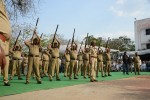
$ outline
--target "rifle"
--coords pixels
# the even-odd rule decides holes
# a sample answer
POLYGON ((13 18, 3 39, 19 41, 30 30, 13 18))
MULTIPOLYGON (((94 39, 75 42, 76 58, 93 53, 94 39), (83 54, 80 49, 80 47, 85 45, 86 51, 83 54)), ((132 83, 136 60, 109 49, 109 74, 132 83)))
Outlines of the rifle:
POLYGON ((85 42, 85 49, 87 44, 88 46, 88 34, 90 33, 87 33, 87 36, 85 42))
POLYGON ((70 41, 70 39, 69 39, 66 49, 68 48, 70 41))
POLYGON ((43 35, 43 32, 40 37, 41 39, 43 35))
POLYGON ((72 40, 71 47, 72 47, 74 40, 75 28, 74 29, 72 40))
POLYGON ((56 37, 56 35, 58 28, 59 25, 57 25, 54 35, 52 42, 52 46, 53 48, 53 44, 56 37))
POLYGON ((108 38, 106 45, 105 49, 106 48, 108 48, 108 46, 110 38, 108 38))
POLYGON ((80 47, 79 51, 80 51, 82 47, 83 42, 82 40, 80 47))
POLYGON ((36 29, 38 24, 39 18, 37 18, 36 24, 34 30, 34 32, 32 36, 31 40, 32 42, 36 29))
POLYGON ((14 44, 14 48, 16 44, 21 33, 21 29, 18 35, 14 44))

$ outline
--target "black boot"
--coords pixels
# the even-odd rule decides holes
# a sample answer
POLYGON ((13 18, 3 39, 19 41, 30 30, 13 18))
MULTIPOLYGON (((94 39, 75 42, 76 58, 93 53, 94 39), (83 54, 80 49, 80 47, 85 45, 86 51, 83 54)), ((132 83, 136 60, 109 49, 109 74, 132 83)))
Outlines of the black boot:
POLYGON ((37 84, 42 84, 42 81, 37 81, 37 84))
POLYGON ((3 86, 10 86, 10 83, 8 82, 3 84, 5 85, 3 86))

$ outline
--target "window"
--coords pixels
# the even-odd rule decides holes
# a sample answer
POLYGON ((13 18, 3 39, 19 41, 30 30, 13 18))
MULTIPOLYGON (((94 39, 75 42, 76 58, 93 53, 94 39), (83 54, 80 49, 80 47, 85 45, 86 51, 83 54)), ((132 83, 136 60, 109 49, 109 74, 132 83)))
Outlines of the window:
POLYGON ((146 44, 147 49, 150 49, 150 44, 146 44))
POLYGON ((150 35, 150 29, 146 29, 146 35, 150 35))

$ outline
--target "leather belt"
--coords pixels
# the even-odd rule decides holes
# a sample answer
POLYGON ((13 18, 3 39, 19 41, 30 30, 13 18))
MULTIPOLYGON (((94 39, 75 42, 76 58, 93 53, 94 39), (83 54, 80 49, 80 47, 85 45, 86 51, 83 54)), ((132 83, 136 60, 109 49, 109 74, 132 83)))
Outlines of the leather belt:
POLYGON ((31 57, 39 57, 39 55, 28 55, 31 57))
POLYGON ((50 61, 48 60, 42 60, 45 61, 50 61))
POLYGON ((13 60, 19 60, 21 59, 13 58, 13 60))
POLYGON ((75 58, 71 58, 71 60, 77 60, 75 58))
POLYGON ((51 58, 55 58, 55 59, 60 57, 53 57, 51 58))
POLYGON ((83 59, 87 61, 90 59, 83 59))
POLYGON ((4 43, 6 40, 6 39, 2 34, 2 32, 0 32, 0 38, 4 43))

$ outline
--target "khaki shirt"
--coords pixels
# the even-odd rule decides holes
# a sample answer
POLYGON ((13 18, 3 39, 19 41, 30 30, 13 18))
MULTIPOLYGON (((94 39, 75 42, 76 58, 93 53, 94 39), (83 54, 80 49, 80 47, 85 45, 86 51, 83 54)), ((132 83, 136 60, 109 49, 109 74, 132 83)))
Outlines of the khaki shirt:
POLYGON ((29 55, 35 55, 33 56, 38 55, 38 57, 40 53, 39 50, 40 46, 38 45, 33 45, 31 42, 31 40, 27 42, 26 45, 28 46, 29 50, 29 55))
POLYGON ((0 0, 0 32, 6 33, 4 35, 4 36, 9 34, 10 36, 11 32, 11 28, 10 24, 6 11, 5 7, 4 2, 3 0, 0 0))
POLYGON ((57 48, 52 48, 50 49, 52 58, 55 57, 55 58, 59 57, 59 49, 57 48))
POLYGON ((140 63, 140 57, 138 56, 134 56, 133 61, 134 59, 134 63, 140 63))
POLYGON ((70 60, 70 55, 69 54, 65 54, 65 58, 68 63, 70 60))
POLYGON ((89 60, 89 58, 90 52, 85 52, 83 55, 83 60, 89 60))
POLYGON ((78 60, 81 61, 83 60, 83 55, 84 54, 80 53, 78 55, 78 60))
POLYGON ((97 49, 93 47, 90 47, 90 51, 91 57, 93 57, 97 58, 97 49))
POLYGON ((98 54, 97 58, 98 62, 103 62, 103 55, 102 54, 98 54))
POLYGON ((45 54, 43 54, 43 59, 44 61, 48 61, 49 59, 49 55, 45 54))
POLYGON ((111 61, 111 58, 110 53, 106 53, 105 55, 106 57, 106 61, 111 61))
POLYGON ((21 51, 12 51, 12 55, 13 59, 21 59, 21 51))
POLYGON ((42 52, 39 52, 39 60, 42 61, 42 52))
POLYGON ((75 50, 71 50, 70 53, 70 59, 72 59, 76 60, 77 58, 77 51, 75 50))

